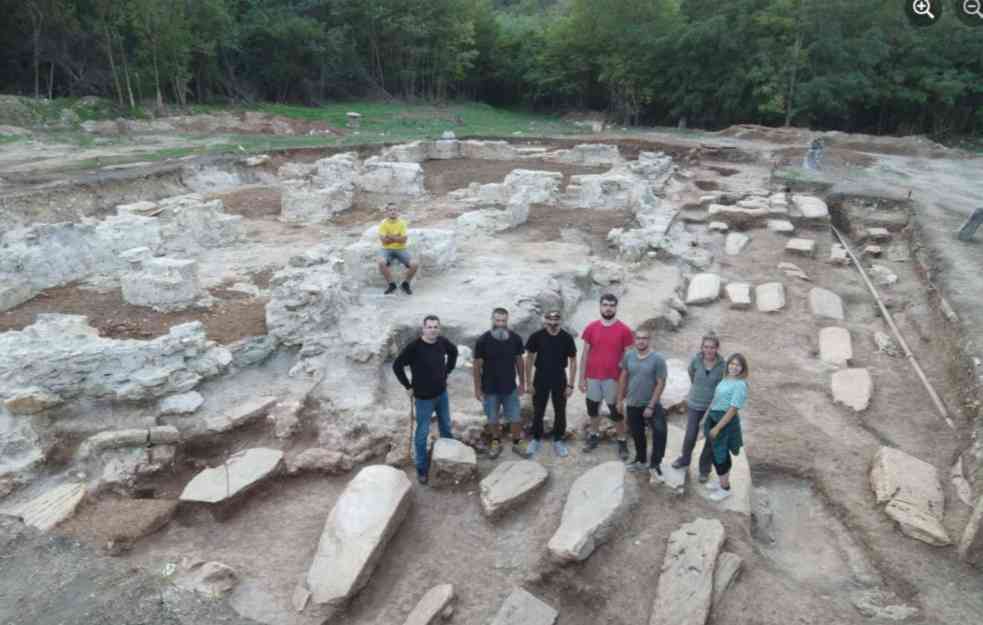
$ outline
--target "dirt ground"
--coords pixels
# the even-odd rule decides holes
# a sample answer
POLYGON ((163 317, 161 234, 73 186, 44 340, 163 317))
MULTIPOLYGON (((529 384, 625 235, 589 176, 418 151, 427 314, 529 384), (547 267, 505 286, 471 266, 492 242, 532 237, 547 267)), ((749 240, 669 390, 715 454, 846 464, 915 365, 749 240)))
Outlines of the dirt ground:
POLYGON ((563 174, 563 180, 559 188, 564 191, 572 175, 601 174, 609 168, 593 167, 523 160, 512 161, 504 160, 489 160, 469 159, 464 161, 458 160, 431 160, 423 163, 425 186, 428 192, 435 195, 442 195, 454 190, 466 188, 472 183, 486 184, 496 182, 502 182, 509 173, 516 169, 530 169, 559 172, 563 174))
POLYGON ((265 313, 266 298, 252 298, 244 293, 218 288, 209 290, 218 301, 209 309, 162 313, 145 307, 132 305, 125 302, 119 289, 105 291, 74 286, 47 289, 31 300, 12 310, 0 313, 0 332, 23 329, 34 322, 38 314, 47 313, 73 314, 87 316, 91 325, 99 330, 99 335, 106 338, 146 340, 167 334, 171 326, 198 320, 204 325, 208 338, 225 345, 246 337, 266 334, 265 313))
MULTIPOLYGON (((877 351, 872 333, 889 331, 855 268, 826 263, 833 238, 826 229, 796 232, 817 242, 815 258, 791 257, 782 250, 787 238, 760 228, 749 232, 752 241, 740 255, 728 256, 723 251, 724 235, 707 234, 704 224, 686 224, 691 234, 706 240, 723 281, 783 282, 788 306, 777 313, 729 309, 726 301, 690 307, 680 330, 657 332, 653 346, 667 356, 687 360, 708 328, 720 334, 723 353, 742 352, 749 360, 751 394, 742 418, 757 504, 766 497, 775 513, 772 521, 720 510, 689 489, 681 498, 639 480, 641 501, 624 525, 584 563, 559 568, 545 562, 545 545, 558 524, 567 492, 575 479, 602 460, 616 460, 613 444, 586 455, 573 440, 569 458, 538 457, 551 473, 545 489, 506 518, 492 524, 481 513, 476 483, 448 490, 414 487, 411 512, 382 556, 370 582, 335 622, 344 625, 400 624, 424 592, 438 583, 454 583, 458 598, 452 623, 487 623, 513 587, 522 586, 559 610, 563 625, 635 625, 648 622, 669 533, 698 517, 719 518, 727 528, 726 549, 744 558, 744 571, 709 618, 714 625, 879 624, 888 620, 865 616, 852 605, 858 594, 874 590, 918 611, 908 622, 930 625, 983 622, 983 574, 958 560, 954 546, 932 547, 902 535, 874 502, 867 477, 872 458, 881 445, 895 446, 938 467, 944 477, 973 434, 972 415, 962 411, 964 390, 955 348, 962 336, 948 325, 915 260, 866 260, 890 268, 900 279, 881 291, 898 326, 954 417, 955 431, 945 425, 905 359, 877 351), (869 368, 875 388, 870 408, 860 414, 834 403, 829 388, 830 371, 818 360, 818 331, 832 322, 816 321, 807 308, 807 293, 814 285, 833 290, 843 298, 854 351, 852 366, 869 368), (780 261, 796 263, 810 279, 791 278, 777 268, 780 261)), ((279 477, 256 490, 225 521, 181 513, 162 530, 148 534, 116 560, 98 552, 115 535, 148 527, 155 508, 109 496, 88 505, 52 539, 0 537, 0 586, 13 601, 0 601, 0 623, 129 622, 131 612, 156 599, 158 607, 140 613, 147 623, 246 622, 311 625, 290 607, 291 593, 308 568, 326 517, 352 475, 279 477), (237 569, 241 582, 226 603, 188 604, 156 590, 157 571, 187 555, 220 561, 237 569), (97 620, 63 615, 77 603, 97 620), (30 606, 17 617, 3 613, 4 605, 30 606), (125 583, 109 584, 120 571, 131 571, 125 583)), ((719 135, 739 147, 685 167, 693 182, 688 197, 711 191, 739 194, 750 189, 780 190, 772 175, 775 161, 801 161, 801 132, 743 126, 719 135)), ((895 240, 912 252, 924 245, 922 220, 946 207, 925 205, 929 177, 909 173, 925 162, 892 157, 899 150, 935 159, 938 147, 918 141, 887 142, 861 137, 836 143, 829 153, 845 174, 839 184, 860 185, 874 178, 916 184, 914 233, 895 231, 895 240)), ((0 331, 26 326, 38 311, 86 313, 105 336, 147 338, 186 318, 126 310, 117 291, 98 293, 73 286, 54 290, 0 317, 0 331)), ((611 258, 604 239, 611 228, 631 225, 632 215, 617 211, 562 211, 533 205, 527 225, 501 236, 507 241, 559 240, 572 231, 592 243, 594 254, 611 258)), ((277 440, 265 421, 205 448, 188 447, 178 469, 149 483, 157 502, 172 500, 194 470, 248 444, 296 451, 314 443, 308 432, 318 407, 304 413, 307 434, 294 440, 277 440)), ((187 313, 203 320, 211 338, 223 342, 263 332, 263 303, 222 288, 212 289, 220 304, 208 313, 187 313)), ((552 168, 513 163, 434 161, 425 164, 427 189, 437 196, 468 184, 500 181, 512 168, 552 168)), ((229 193, 231 209, 256 220, 257 236, 287 237, 291 230, 271 221, 277 199, 268 188, 229 193)), ((971 512, 945 478, 945 529, 957 539, 971 512)), ((664 145, 687 155, 705 139, 656 135, 649 140, 623 139, 626 151, 664 145)), ((451 375, 452 415, 473 407, 470 370, 451 375)), ((340 216, 328 232, 354 231, 378 219, 377 208, 364 206, 340 216)), ((438 196, 422 223, 438 223, 454 216, 438 196)), ((585 422, 583 398, 577 393, 568 406, 572 430, 585 422)), ((251 370, 249 380, 283 377, 287 366, 251 370)), ((970 171, 955 165, 945 197, 970 171)), ((969 310, 978 295, 958 292, 960 310, 969 310)), ((942 255, 943 235, 930 230, 928 242, 942 255)), ((496 463, 481 456, 478 470, 485 476, 496 463)), ((272 269, 252 278, 267 289, 272 269)), ((564 178, 594 169, 563 167, 564 178)), ((660 284, 637 285, 642 297, 660 284)), ((682 428, 684 417, 676 413, 669 422, 682 428)), ((387 392, 385 403, 406 399, 387 392)), ((581 303, 590 316, 593 301, 581 303)), ((947 225, 959 215, 946 213, 947 225)))

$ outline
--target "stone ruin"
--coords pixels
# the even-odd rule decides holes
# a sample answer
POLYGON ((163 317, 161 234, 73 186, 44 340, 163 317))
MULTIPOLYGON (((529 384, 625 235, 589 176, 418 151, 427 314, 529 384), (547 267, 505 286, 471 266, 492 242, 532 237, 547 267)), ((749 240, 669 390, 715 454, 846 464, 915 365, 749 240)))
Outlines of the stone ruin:
MULTIPOLYGON (((559 309, 574 332, 596 316, 596 298, 604 291, 620 295, 622 319, 653 328, 670 362, 670 384, 662 400, 674 416, 684 411, 689 383, 674 332, 695 335, 729 317, 747 324, 810 324, 818 348, 798 356, 827 412, 857 419, 877 412, 883 380, 859 343, 861 325, 869 322, 843 277, 852 271, 825 233, 831 212, 819 196, 754 185, 704 193, 670 155, 644 151, 627 160, 616 145, 584 144, 565 149, 445 138, 388 147, 364 160, 352 151, 264 173, 281 194, 281 213, 265 224, 225 212, 223 202, 199 192, 122 205, 104 220, 34 225, 5 232, 0 239, 0 311, 15 309, 49 288, 82 282, 118 287, 125 303, 165 313, 195 313, 215 304, 209 289, 245 283, 238 291, 262 303, 266 333, 223 345, 209 339, 202 322, 178 324, 151 340, 107 339, 83 316, 44 313, 23 329, 0 333, 0 508, 47 532, 56 529, 87 500, 97 503, 106 492, 132 498, 182 468, 193 467, 173 507, 187 519, 208 518, 220 524, 233 515, 255 513, 243 504, 265 486, 291 488, 292 477, 317 472, 338 486, 318 536, 305 549, 303 570, 269 598, 269 613, 242 607, 240 580, 262 575, 195 556, 175 568, 175 585, 229 599, 246 616, 303 623, 325 622, 351 610, 356 623, 368 622, 362 605, 379 598, 375 578, 394 574, 383 564, 421 518, 440 524, 417 506, 436 501, 412 484, 405 393, 391 379, 391 361, 427 312, 441 315, 444 334, 462 346, 459 368, 449 379, 455 440, 433 439, 431 485, 445 507, 473 500, 476 561, 489 555, 482 542, 510 541, 508 563, 488 568, 503 591, 470 606, 454 603, 475 590, 469 579, 439 579, 425 589, 393 586, 401 602, 377 622, 429 623, 458 611, 502 625, 559 623, 571 607, 557 600, 557 587, 599 592, 579 582, 576 563, 592 559, 598 569, 611 566, 608 545, 631 537, 661 556, 661 568, 633 619, 653 624, 708 623, 718 606, 728 610, 740 569, 762 564, 748 536, 767 535, 769 517, 750 467, 760 444, 754 422, 760 403, 749 409, 748 450, 734 460, 734 495, 721 504, 707 499, 693 463, 688 470, 669 466, 683 445, 678 416, 670 426, 661 479, 640 480, 608 456, 571 463, 549 456, 491 461, 481 453, 484 418, 472 397, 470 345, 487 329, 491 307, 508 307, 512 328, 524 336, 539 328, 544 310, 559 309), (420 287, 412 297, 381 295, 376 224, 339 225, 334 219, 357 205, 380 206, 393 198, 410 217, 408 251, 420 263, 420 287), (500 182, 470 185, 435 199, 426 192, 422 162, 455 159, 523 161, 500 182), (625 222, 594 239, 573 227, 556 241, 528 240, 530 210, 565 211, 577 220, 623 212, 625 222), (239 436, 247 444, 204 462, 194 455, 239 436), (604 173, 568 176, 550 169, 551 164, 609 167, 604 173), (655 506, 667 514, 656 533, 636 523, 655 506), (764 270, 751 262, 767 253, 784 260, 764 270), (77 443, 64 451, 51 441, 70 431, 77 443), (436 203, 454 210, 421 226, 436 203), (248 282, 248 274, 268 269, 268 285, 248 282), (47 463, 63 455, 58 472, 47 463)), ((950 514, 943 479, 930 458, 879 445, 862 492, 873 503, 864 523, 898 528, 898 539, 954 547, 960 558, 981 562, 980 505, 950 514)), ((854 574, 852 603, 862 615, 915 614, 919 609, 891 595, 889 574, 854 574)), ((572 434, 581 431, 587 419, 582 406, 569 403, 572 434)), ((963 476, 963 505, 973 506, 972 488, 963 476)), ((894 231, 871 233, 889 246, 894 231)), ((762 581, 741 582, 760 592, 762 581)))

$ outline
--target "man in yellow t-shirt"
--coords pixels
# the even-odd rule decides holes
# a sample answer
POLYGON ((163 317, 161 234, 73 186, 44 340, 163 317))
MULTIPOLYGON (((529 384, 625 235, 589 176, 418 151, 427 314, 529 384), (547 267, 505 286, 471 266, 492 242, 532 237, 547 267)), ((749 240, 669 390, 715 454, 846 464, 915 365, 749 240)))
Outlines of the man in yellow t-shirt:
POLYGON ((391 294, 397 290, 397 284, 393 281, 390 265, 394 260, 408 268, 400 288, 407 294, 412 294, 410 283, 418 268, 417 263, 412 261, 407 249, 407 223, 399 217, 398 209, 395 203, 390 202, 386 206, 385 210, 386 218, 379 224, 378 233, 382 246, 378 263, 379 268, 388 284, 384 294, 391 294))

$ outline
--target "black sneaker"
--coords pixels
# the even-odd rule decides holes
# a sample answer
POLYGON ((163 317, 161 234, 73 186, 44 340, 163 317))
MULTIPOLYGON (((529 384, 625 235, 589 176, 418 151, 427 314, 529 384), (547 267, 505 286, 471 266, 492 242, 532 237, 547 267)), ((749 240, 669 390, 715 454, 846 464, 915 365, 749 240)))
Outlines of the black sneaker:
POLYGON ((618 440, 618 455, 620 460, 625 461, 629 458, 629 453, 627 441, 618 440))
MULTIPOLYGON (((401 287, 405 294, 410 295, 412 295, 412 291, 408 282, 404 281, 403 281, 401 285, 401 287)), ((393 286, 394 291, 395 290, 395 286, 393 286)))
POLYGON ((585 446, 582 452, 589 453, 596 449, 599 443, 599 435, 592 433, 588 435, 585 446))
POLYGON ((394 283, 390 283, 383 294, 388 295, 394 293, 397 289, 397 285, 394 283))

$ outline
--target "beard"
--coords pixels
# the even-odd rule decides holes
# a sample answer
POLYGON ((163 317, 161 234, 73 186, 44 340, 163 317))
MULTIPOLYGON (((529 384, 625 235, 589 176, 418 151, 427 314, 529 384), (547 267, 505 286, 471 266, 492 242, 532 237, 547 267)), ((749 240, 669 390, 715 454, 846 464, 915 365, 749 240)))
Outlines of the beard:
POLYGON ((611 311, 605 311, 601 313, 601 317, 605 319, 606 320, 610 320, 614 318, 616 314, 615 312, 611 311))
POLYGON ((494 339, 501 341, 506 341, 509 337, 509 330, 506 328, 501 328, 494 327, 489 331, 494 339))

